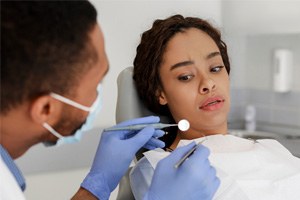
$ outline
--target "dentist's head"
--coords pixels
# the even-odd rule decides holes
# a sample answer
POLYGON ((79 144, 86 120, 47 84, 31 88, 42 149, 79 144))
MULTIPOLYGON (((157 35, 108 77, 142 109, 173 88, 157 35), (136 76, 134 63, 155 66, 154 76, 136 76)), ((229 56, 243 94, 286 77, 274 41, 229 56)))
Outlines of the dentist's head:
POLYGON ((86 129, 85 121, 90 122, 91 117, 101 105, 98 86, 108 70, 108 62, 104 48, 104 41, 102 33, 97 21, 97 13, 91 2, 84 1, 61 1, 55 2, 45 1, 17 2, 6 2, 1 10, 1 47, 3 55, 1 59, 1 118, 3 122, 1 126, 2 138, 1 144, 6 147, 14 158, 19 157, 32 145, 40 142, 55 143, 59 139, 60 143, 71 142, 80 139, 81 131, 76 131, 81 128, 86 129), (21 143, 22 148, 15 149, 7 144, 17 144, 21 143), (76 138, 69 138, 72 134, 76 138), (10 132, 5 130, 9 128, 10 132))

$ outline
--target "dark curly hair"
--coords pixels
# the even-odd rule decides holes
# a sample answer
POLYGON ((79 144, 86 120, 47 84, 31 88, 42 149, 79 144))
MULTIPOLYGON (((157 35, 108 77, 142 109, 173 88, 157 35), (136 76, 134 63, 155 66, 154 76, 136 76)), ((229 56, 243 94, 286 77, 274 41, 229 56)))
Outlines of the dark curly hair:
MULTIPOLYGON (((220 32, 205 20, 193 17, 184 17, 181 15, 175 15, 163 20, 156 20, 151 28, 142 34, 141 41, 136 50, 136 56, 134 60, 134 69, 133 76, 139 96, 148 109, 155 113, 166 116, 173 122, 175 122, 169 110, 167 105, 160 105, 158 96, 163 87, 160 77, 159 71, 164 53, 169 40, 178 33, 183 32, 191 28, 199 29, 209 35, 215 42, 219 49, 226 69, 228 74, 230 73, 230 66, 226 44, 222 41, 220 32)), ((170 134, 174 137, 175 134, 170 134)))
POLYGON ((93 63, 97 61, 97 55, 94 47, 90 41, 90 34, 97 22, 97 13, 93 5, 86 0, 70 1, 41 1, 1 1, 1 110, 1 114, 5 114, 11 109, 24 102, 33 100, 39 96, 54 92, 73 95, 70 88, 78 86, 81 75, 92 66, 93 63))

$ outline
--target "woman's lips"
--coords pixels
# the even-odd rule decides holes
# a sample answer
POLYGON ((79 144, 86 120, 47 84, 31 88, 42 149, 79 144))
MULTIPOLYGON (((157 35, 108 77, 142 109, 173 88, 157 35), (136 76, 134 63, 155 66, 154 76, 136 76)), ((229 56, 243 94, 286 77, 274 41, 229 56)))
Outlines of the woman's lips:
POLYGON ((225 100, 223 98, 219 97, 211 97, 213 98, 209 98, 202 103, 202 104, 199 108, 206 111, 213 111, 218 109, 222 107, 224 103, 225 100))

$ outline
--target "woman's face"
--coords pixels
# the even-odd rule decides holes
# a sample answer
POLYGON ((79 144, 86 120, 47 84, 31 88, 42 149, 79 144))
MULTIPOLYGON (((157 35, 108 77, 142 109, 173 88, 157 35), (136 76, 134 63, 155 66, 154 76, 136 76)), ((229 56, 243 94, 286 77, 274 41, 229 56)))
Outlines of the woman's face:
POLYGON ((168 42, 160 69, 160 74, 163 88, 160 93, 159 102, 163 105, 167 104, 176 122, 182 119, 186 119, 190 122, 191 128, 186 132, 180 133, 181 139, 192 139, 201 137, 203 134, 208 135, 221 133, 224 134, 227 132, 227 117, 230 107, 229 84, 229 77, 224 65, 219 49, 212 38, 204 32, 195 28, 190 28, 184 32, 178 33, 168 42))

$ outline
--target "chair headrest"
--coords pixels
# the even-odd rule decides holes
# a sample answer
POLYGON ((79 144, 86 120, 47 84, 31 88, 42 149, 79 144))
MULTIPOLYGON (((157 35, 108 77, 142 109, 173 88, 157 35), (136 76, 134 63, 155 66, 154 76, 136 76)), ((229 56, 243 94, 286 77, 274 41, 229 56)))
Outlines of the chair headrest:
POLYGON ((119 74, 117 80, 118 94, 117 98, 116 115, 116 122, 119 123, 119 122, 135 118, 147 116, 151 115, 155 115, 155 114, 148 110, 143 104, 138 96, 134 82, 133 77, 133 67, 129 67, 125 69, 119 74))
POLYGON ((127 67, 127 68, 120 72, 120 73, 117 79, 118 94, 117 98, 116 115, 116 122, 119 123, 123 121, 128 120, 135 118, 143 117, 153 115, 158 116, 161 118, 160 122, 167 122, 171 121, 165 116, 162 116, 152 112, 143 104, 138 95, 133 78, 133 67, 127 67))

